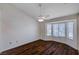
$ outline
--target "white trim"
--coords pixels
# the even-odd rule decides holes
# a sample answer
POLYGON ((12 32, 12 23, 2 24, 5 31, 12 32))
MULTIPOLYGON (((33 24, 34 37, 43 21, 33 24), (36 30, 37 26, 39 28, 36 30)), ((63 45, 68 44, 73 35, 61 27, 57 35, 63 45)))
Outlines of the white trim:
POLYGON ((59 21, 61 20, 57 21, 59 20, 52 22, 54 21, 51 22, 47 22, 50 23, 54 23, 65 22, 70 22, 68 21, 72 22, 70 21, 76 21, 76 19, 72 19, 70 20, 65 20, 59 21))

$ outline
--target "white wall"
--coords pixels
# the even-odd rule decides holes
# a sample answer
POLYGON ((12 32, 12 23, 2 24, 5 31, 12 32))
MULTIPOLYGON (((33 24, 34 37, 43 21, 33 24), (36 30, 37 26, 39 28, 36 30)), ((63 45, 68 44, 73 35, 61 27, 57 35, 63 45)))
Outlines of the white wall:
POLYGON ((77 39, 78 49, 79 51, 79 13, 77 16, 77 39))
POLYGON ((1 51, 3 47, 2 42, 3 42, 2 39, 2 30, 1 32, 2 28, 2 20, 1 13, 1 9, 0 12, 0 49, 1 51))
POLYGON ((0 10, 1 14, 0 12, 0 17, 2 17, 2 19, 0 19, 0 23, 1 21, 0 25, 0 29, 2 29, 2 31, 0 31, 0 51, 2 51, 12 48, 16 47, 20 45, 28 43, 34 41, 38 39, 38 23, 32 18, 25 13, 24 14, 21 10, 17 9, 11 5, 9 4, 0 4, 0 10), (1 24, 2 22, 2 26, 1 24), (2 40, 1 38, 2 36, 2 40))
POLYGON ((46 31, 45 24, 51 22, 59 21, 68 20, 73 20, 73 19, 77 21, 77 15, 69 15, 71 16, 67 16, 59 17, 54 19, 48 20, 44 22, 40 23, 40 29, 41 27, 40 34, 41 36, 40 37, 45 40, 50 40, 59 42, 67 44, 72 47, 76 49, 78 49, 77 38, 77 24, 76 26, 77 22, 75 25, 74 31, 75 29, 74 35, 74 39, 72 40, 65 38, 59 38, 53 37, 49 36, 51 37, 46 36, 46 31))

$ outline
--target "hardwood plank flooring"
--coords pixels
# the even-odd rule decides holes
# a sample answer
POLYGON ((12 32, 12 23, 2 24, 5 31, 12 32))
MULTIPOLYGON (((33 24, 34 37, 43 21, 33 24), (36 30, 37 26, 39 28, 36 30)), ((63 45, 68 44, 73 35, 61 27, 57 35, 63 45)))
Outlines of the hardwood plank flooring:
POLYGON ((65 44, 53 41, 48 41, 38 40, 33 42, 32 42, 28 44, 23 45, 9 50, 5 51, 1 53, 0 54, 1 55, 78 55, 78 50, 75 49, 65 44))

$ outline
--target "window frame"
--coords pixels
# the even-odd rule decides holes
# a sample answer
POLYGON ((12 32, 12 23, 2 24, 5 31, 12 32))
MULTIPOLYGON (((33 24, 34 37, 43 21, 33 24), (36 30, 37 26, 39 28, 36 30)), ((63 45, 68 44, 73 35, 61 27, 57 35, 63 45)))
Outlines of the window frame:
MULTIPOLYGON (((77 28, 76 21, 76 19, 71 19, 73 20, 68 20, 60 21, 50 22, 45 24, 49 24, 50 23, 51 25, 51 33, 52 32, 50 36, 48 36, 49 38, 51 36, 55 38, 66 38, 68 39, 70 38, 67 38, 67 26, 66 23, 69 22, 74 22, 73 28, 75 27, 74 26, 75 24, 77 28), (60 23, 64 23, 65 25, 65 36, 63 37, 64 36, 59 36, 59 34, 58 32, 58 36, 53 36, 53 26, 52 28, 53 25, 51 24, 56 24, 55 23, 59 24, 60 23)), ((74 38, 74 34, 73 35, 73 39, 70 39, 71 40, 75 39, 74 38)), ((47 32, 46 31, 46 36, 47 36, 47 32)), ((73 33, 74 33, 74 29, 73 29, 73 33)), ((59 27, 59 26, 58 25, 58 27, 59 27)), ((59 30, 58 29, 58 31, 59 31, 59 30)), ((77 34, 77 33, 76 32, 76 34, 77 34)))
MULTIPOLYGON (((61 24, 64 23, 66 27, 66 25, 65 22, 55 22, 55 23, 52 23, 52 26, 53 24, 58 24, 58 36, 53 36, 53 29, 52 29, 52 37, 54 37, 54 38, 65 38, 66 37, 66 33, 64 37, 63 36, 59 36, 59 24, 61 24)), ((65 28, 65 32, 66 32, 66 28, 65 28)), ((53 27, 52 27, 53 28, 53 27)))

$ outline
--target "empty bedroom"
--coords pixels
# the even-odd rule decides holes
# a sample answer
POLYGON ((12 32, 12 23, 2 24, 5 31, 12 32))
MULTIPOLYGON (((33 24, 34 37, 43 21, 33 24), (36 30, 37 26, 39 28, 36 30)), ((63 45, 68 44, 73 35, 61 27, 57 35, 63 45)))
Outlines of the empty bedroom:
POLYGON ((0 3, 0 55, 79 55, 79 3, 0 3))

